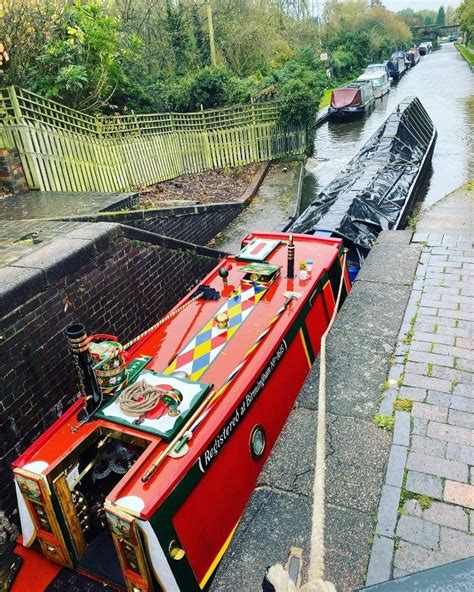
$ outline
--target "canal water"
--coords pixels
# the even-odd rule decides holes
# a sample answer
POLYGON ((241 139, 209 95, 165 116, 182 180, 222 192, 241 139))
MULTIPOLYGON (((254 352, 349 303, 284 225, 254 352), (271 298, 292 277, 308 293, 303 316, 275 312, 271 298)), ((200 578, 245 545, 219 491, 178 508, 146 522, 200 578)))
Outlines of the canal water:
MULTIPOLYGON (((345 123, 325 123, 316 131, 315 150, 313 158, 308 159, 303 189, 302 204, 304 210, 317 196, 319 191, 332 181, 402 100, 409 96, 418 96, 434 122, 438 132, 438 137, 431 165, 420 198, 427 208, 445 195, 474 177, 474 153, 473 148, 474 120, 474 77, 467 64, 452 44, 444 44, 439 50, 421 58, 420 62, 401 79, 382 100, 378 99, 374 111, 366 119, 345 123)), ((268 176, 253 202, 223 232, 216 242, 215 247, 230 252, 238 252, 242 237, 253 231, 272 231, 289 215, 291 180, 290 171, 283 173, 283 166, 277 165, 271 168, 268 176)))
POLYGON ((314 200, 320 190, 332 181, 402 100, 409 96, 418 96, 434 123, 439 133, 433 156, 431 169, 422 192, 423 207, 428 207, 448 193, 474 177, 473 135, 474 131, 474 77, 465 61, 459 54, 453 44, 444 44, 439 50, 421 58, 420 62, 401 79, 397 85, 393 85, 389 94, 381 100, 377 100, 375 108, 371 115, 365 119, 346 123, 326 123, 317 130, 314 157, 308 160, 305 181, 303 188, 303 202, 306 206, 314 200))

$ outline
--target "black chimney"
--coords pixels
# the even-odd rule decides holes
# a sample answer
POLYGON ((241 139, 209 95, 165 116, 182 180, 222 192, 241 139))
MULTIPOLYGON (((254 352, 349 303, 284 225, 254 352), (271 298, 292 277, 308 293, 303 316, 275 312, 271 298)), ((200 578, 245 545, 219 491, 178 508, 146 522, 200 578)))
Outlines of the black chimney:
POLYGON ((86 404, 86 410, 89 415, 97 410, 102 401, 103 396, 99 386, 94 372, 86 331, 84 325, 77 323, 66 328, 66 334, 70 350, 73 355, 75 365, 81 393, 85 398, 86 404))

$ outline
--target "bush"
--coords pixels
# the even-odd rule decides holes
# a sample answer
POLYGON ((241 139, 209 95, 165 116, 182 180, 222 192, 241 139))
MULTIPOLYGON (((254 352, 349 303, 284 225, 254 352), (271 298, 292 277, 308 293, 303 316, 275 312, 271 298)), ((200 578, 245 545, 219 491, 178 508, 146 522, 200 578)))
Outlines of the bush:
POLYGON ((201 106, 206 109, 211 108, 220 107, 231 103, 230 97, 234 96, 236 92, 237 82, 229 71, 223 67, 206 67, 199 71, 191 81, 189 89, 189 107, 193 110, 198 110, 201 106))

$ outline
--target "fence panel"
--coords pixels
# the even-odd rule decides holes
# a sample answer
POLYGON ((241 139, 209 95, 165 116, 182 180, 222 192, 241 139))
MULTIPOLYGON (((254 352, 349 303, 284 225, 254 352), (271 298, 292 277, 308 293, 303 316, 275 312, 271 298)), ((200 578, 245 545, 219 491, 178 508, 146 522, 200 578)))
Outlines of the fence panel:
POLYGON ((305 146, 305 130, 303 126, 279 126, 280 105, 275 102, 245 105, 188 113, 131 114, 97 117, 76 111, 26 90, 11 87, 0 90, 0 147, 17 146, 29 188, 56 191, 114 191, 129 190, 166 180, 187 173, 195 173, 215 168, 243 165, 273 158, 302 153, 305 146))

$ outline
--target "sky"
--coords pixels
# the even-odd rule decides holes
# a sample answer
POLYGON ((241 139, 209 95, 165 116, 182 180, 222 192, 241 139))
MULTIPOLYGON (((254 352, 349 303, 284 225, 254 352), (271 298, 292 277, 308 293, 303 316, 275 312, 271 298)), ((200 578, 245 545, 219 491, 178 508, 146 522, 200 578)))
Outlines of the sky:
POLYGON ((386 8, 394 12, 407 8, 411 8, 416 11, 426 9, 437 11, 442 4, 446 9, 448 5, 455 8, 460 5, 460 0, 445 0, 447 1, 439 0, 381 0, 386 8))

